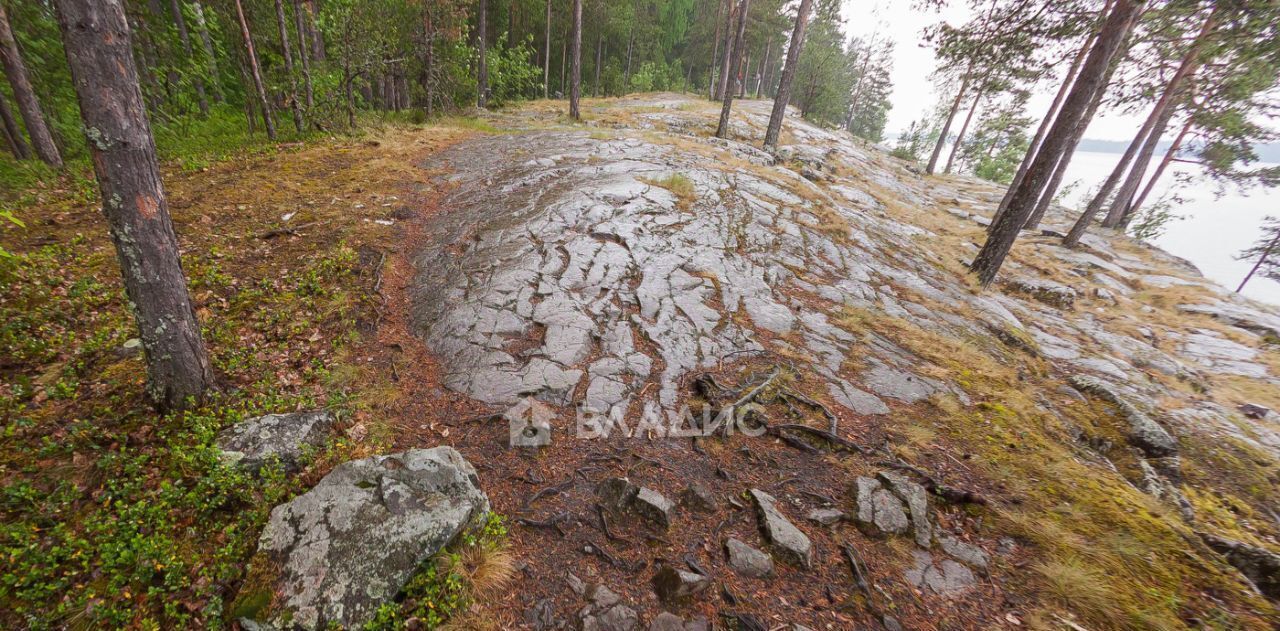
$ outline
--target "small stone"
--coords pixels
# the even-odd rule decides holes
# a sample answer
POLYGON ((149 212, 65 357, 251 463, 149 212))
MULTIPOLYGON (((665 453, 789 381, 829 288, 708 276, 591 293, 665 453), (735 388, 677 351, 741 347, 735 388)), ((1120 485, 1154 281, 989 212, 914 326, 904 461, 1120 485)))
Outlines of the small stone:
POLYGON ((572 591, 581 596, 585 594, 586 586, 582 580, 572 573, 566 573, 566 581, 572 591))
POLYGON ((652 583, 656 593, 663 602, 676 603, 706 589, 710 584, 710 579, 700 574, 677 569, 666 565, 653 576, 652 583))
POLYGON ((650 622, 649 631, 684 631, 685 627, 684 620, 678 616, 668 612, 661 612, 650 622))
POLYGON ((728 556, 728 563, 736 572, 742 575, 755 578, 763 578, 772 574, 774 567, 772 558, 768 555, 735 538, 729 538, 725 545, 728 556))
POLYGON ((640 488, 632 484, 625 478, 613 477, 601 481, 597 487, 596 491, 601 501, 601 506, 614 513, 621 513, 631 506, 633 500, 639 492, 640 488))
POLYGON ((882 617, 882 623, 886 631, 903 631, 903 628, 898 620, 894 617, 887 614, 882 617))
POLYGON ((646 487, 640 487, 632 502, 633 509, 644 518, 664 528, 670 527, 672 504, 667 498, 656 491, 646 487))
POLYGON ((924 548, 929 548, 932 538, 929 515, 927 492, 921 485, 908 480, 900 474, 888 471, 882 471, 878 475, 887 485, 890 490, 907 504, 910 511, 911 521, 914 528, 916 544, 924 548))
POLYGON ((1246 417, 1252 419, 1266 419, 1271 412, 1270 409, 1260 405, 1250 403, 1240 404, 1237 409, 1246 417))
POLYGON ((296 471, 305 453, 322 447, 334 420, 333 416, 325 410, 267 415, 246 420, 220 432, 215 441, 224 461, 250 471, 256 472, 269 462, 277 461, 288 471, 296 471))
POLYGON ((697 511, 709 512, 714 510, 717 503, 715 496, 708 488, 700 483, 694 482, 689 485, 681 492, 680 499, 681 505, 697 511))
POLYGON ((602 610, 620 602, 620 596, 601 583, 592 586, 588 591, 588 599, 597 607, 602 610))
POLYGON ((590 623, 584 618, 583 631, 633 631, 638 627, 639 621, 638 616, 634 609, 624 605, 616 605, 597 616, 588 618, 594 622, 590 623))
POLYGON ((811 567, 811 553, 812 545, 810 539, 784 516, 777 508, 775 497, 757 489, 751 489, 750 494, 756 505, 760 524, 766 538, 774 547, 784 560, 806 568, 811 567))
POLYGON ((943 532, 938 538, 939 543, 943 551, 954 558, 972 567, 985 570, 988 566, 989 556, 979 547, 961 540, 943 532))
POLYGON ((809 511, 807 519, 823 525, 830 526, 846 519, 846 514, 838 509, 828 508, 820 508, 809 511))
POLYGON ((946 559, 938 563, 928 551, 916 550, 914 554, 916 563, 914 568, 907 571, 904 577, 915 587, 944 596, 954 596, 976 584, 977 580, 968 568, 950 559, 946 559))

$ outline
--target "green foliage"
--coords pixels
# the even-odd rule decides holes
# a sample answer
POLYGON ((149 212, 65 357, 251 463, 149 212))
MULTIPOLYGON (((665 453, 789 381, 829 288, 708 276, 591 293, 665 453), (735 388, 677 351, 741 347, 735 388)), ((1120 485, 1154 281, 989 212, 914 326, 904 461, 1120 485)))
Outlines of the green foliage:
POLYGON ((498 41, 487 49, 490 95, 488 103, 492 106, 498 107, 517 100, 535 98, 540 94, 542 82, 542 70, 534 62, 535 49, 530 41, 525 41, 513 46, 508 46, 506 33, 498 37, 498 41))

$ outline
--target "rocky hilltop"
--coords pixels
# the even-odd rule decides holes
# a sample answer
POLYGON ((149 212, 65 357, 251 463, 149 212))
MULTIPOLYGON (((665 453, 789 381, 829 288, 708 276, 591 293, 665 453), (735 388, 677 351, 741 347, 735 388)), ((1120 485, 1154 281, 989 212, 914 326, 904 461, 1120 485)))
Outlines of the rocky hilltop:
POLYGON ((776 156, 754 148, 768 117, 767 103, 740 102, 729 141, 714 139, 712 106, 673 94, 599 103, 589 111, 590 131, 567 127, 539 106, 490 117, 505 133, 473 138, 439 154, 428 165, 449 189, 437 214, 425 220, 414 291, 414 325, 440 360, 443 384, 497 410, 546 410, 532 431, 550 435, 544 447, 509 449, 506 423, 471 429, 456 444, 477 467, 497 510, 513 517, 524 580, 501 601, 532 628, 673 629, 731 622, 741 628, 1011 628, 1027 623, 1049 628, 1265 628, 1276 622, 1278 506, 1280 371, 1280 314, 1203 279, 1190 263, 1118 234, 1095 233, 1074 251, 1057 244, 1073 213, 1056 208, 1039 233, 1024 235, 994 288, 979 291, 965 272, 1003 191, 970 177, 929 177, 877 148, 791 118, 776 156), (736 406, 763 435, 682 435, 673 420, 736 406))

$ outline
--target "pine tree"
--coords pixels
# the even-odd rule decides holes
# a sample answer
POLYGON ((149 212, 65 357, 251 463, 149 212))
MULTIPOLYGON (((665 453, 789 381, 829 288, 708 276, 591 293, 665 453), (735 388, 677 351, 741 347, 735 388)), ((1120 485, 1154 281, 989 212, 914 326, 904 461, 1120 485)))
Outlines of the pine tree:
POLYGON ((46 121, 37 96, 28 75, 26 66, 22 58, 3 2, 0 2, 0 62, 8 79, 36 155, 49 165, 60 168, 62 164, 61 153, 55 143, 46 121))
POLYGON ((774 102, 763 145, 766 150, 776 147, 782 124, 791 94, 791 87, 804 43, 807 22, 812 0, 801 0, 798 9, 785 61, 775 94, 774 102))

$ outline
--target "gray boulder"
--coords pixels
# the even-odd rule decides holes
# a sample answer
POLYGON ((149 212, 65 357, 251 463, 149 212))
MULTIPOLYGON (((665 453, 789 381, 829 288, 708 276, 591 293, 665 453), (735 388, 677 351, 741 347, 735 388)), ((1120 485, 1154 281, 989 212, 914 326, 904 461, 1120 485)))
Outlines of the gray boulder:
POLYGON ((910 525, 905 508, 901 500, 883 485, 880 480, 864 477, 858 477, 855 482, 855 488, 857 507, 856 519, 864 530, 870 530, 873 535, 877 533, 888 535, 905 533, 910 525))
POLYGON ((878 476, 892 493, 906 503, 909 510, 915 536, 916 543, 923 548, 927 548, 931 545, 932 535, 929 517, 928 495, 923 486, 907 479, 900 474, 890 471, 881 471, 878 476))
POLYGON ((1149 457, 1158 458, 1173 456, 1178 453, 1178 443, 1163 427, 1136 407, 1120 393, 1117 387, 1100 379, 1084 375, 1073 375, 1069 380, 1072 386, 1078 390, 1097 396, 1112 403, 1119 408, 1129 425, 1128 441, 1149 457))
POLYGON ((915 566, 904 574, 907 581, 915 587, 947 597, 955 596, 969 589, 977 583, 977 579, 967 567, 948 558, 937 563, 928 551, 918 550, 914 552, 915 566))
POLYGON ((633 500, 633 508, 641 517, 664 528, 670 527, 673 506, 672 502, 658 492, 647 487, 640 487, 633 500))
POLYGON ((772 558, 768 555, 735 538, 729 538, 725 545, 729 566, 741 575, 756 578, 767 577, 773 573, 774 567, 772 558))
POLYGON ((1206 533, 1199 533, 1202 539, 1212 548, 1225 556, 1227 561, 1236 568, 1265 596, 1275 601, 1280 601, 1280 555, 1260 547, 1206 533))
POLYGON ((1041 302, 1060 309, 1071 309, 1077 296, 1077 291, 1070 287, 1049 281, 1044 280, 1014 277, 1004 282, 1005 286, 1014 291, 1028 295, 1041 302))
POLYGON ((806 568, 811 567, 811 557, 812 545, 810 539, 782 514, 777 507, 775 498, 761 490, 751 489, 750 494, 756 506, 761 528, 766 538, 784 560, 806 568))
POLYGON ((423 562, 450 543, 461 531, 484 516, 490 509, 488 498, 480 489, 475 470, 454 448, 443 446, 353 460, 339 465, 308 492, 274 509, 260 539, 254 564, 268 584, 246 585, 237 600, 243 603, 273 599, 271 606, 248 617, 274 626, 315 630, 337 625, 348 628, 359 627, 371 619, 380 605, 391 600, 423 562))
POLYGON ((668 603, 676 603, 704 590, 709 586, 711 581, 708 577, 692 572, 682 570, 669 566, 665 566, 655 574, 651 581, 655 591, 661 601, 668 603))
POLYGON ((296 471, 302 458, 306 452, 322 447, 334 422, 333 416, 326 410, 280 414, 271 414, 249 419, 221 431, 217 436, 215 442, 224 461, 251 471, 256 472, 269 462, 276 460, 288 471, 296 471))

